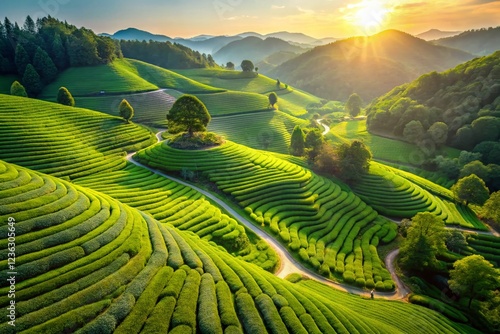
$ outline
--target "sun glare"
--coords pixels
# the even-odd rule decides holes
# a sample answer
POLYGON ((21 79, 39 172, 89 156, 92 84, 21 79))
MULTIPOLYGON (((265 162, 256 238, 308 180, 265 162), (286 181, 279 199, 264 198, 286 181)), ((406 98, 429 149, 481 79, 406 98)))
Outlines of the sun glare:
POLYGON ((377 30, 381 27, 390 12, 390 10, 384 6, 384 4, 380 1, 375 1, 365 0, 360 3, 350 6, 353 14, 351 17, 352 23, 366 30, 371 30, 369 31, 377 30))

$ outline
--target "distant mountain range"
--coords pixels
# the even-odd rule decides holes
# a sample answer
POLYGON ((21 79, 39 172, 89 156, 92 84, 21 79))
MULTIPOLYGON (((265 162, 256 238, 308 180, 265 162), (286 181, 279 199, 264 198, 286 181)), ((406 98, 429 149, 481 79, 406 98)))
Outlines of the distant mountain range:
POLYGON ((174 38, 164 35, 152 34, 152 33, 134 28, 128 28, 117 32, 113 34, 108 34, 104 33, 100 36, 107 36, 115 39, 147 41, 151 40, 155 41, 164 42, 168 41, 174 43, 178 43, 200 52, 214 55, 219 50, 230 43, 236 41, 249 37, 257 37, 263 40, 270 38, 277 38, 289 43, 289 44, 299 46, 305 48, 309 48, 334 42, 338 39, 331 37, 332 38, 317 39, 301 33, 292 33, 284 31, 264 35, 254 32, 247 32, 232 36, 223 36, 201 35, 190 38, 174 38))
POLYGON ((291 85, 298 87, 319 96, 334 100, 345 100, 353 93, 358 93, 366 102, 387 92, 397 86, 415 79, 421 75, 433 71, 443 71, 475 57, 471 53, 432 44, 414 36, 395 30, 388 30, 369 37, 354 37, 316 48, 286 62, 270 71, 269 75, 291 85))
POLYGON ((466 51, 479 56, 489 55, 500 49, 500 26, 495 28, 482 28, 484 29, 466 31, 458 35, 451 37, 439 39, 433 42, 433 43, 466 51))
POLYGON ((450 37, 457 35, 461 33, 461 31, 443 31, 436 29, 432 29, 422 33, 415 36, 422 39, 423 39, 427 41, 433 40, 450 37))

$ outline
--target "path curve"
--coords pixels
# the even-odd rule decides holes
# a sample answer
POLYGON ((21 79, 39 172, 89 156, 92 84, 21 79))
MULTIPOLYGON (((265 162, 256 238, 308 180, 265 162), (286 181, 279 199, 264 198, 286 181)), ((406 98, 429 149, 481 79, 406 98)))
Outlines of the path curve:
POLYGON ((393 280, 396 283, 398 291, 403 295, 405 296, 409 294, 411 292, 399 277, 396 272, 395 267, 395 263, 396 259, 399 254, 400 250, 398 247, 397 249, 393 250, 386 256, 385 261, 386 268, 390 273, 393 280))
POLYGON ((323 122, 323 119, 318 119, 317 122, 320 126, 324 127, 325 130, 324 130, 322 134, 323 136, 327 135, 330 131, 330 127, 323 122))
MULTIPOLYGON (((178 183, 199 192, 216 203, 221 207, 235 219, 239 222, 243 224, 252 231, 271 245, 280 258, 281 265, 279 269, 275 274, 278 277, 283 278, 292 273, 298 273, 309 278, 325 284, 338 290, 367 297, 370 297, 370 292, 350 285, 334 282, 312 271, 293 258, 287 249, 272 236, 255 225, 237 212, 223 201, 211 193, 198 187, 154 169, 134 160, 133 157, 137 152, 133 152, 127 155, 126 160, 139 167, 144 168, 156 174, 178 183)), ((374 292, 375 297, 394 300, 404 299, 407 293, 406 290, 400 290, 398 284, 398 289, 394 292, 374 292)), ((155 135, 160 143, 161 134, 165 131, 161 131, 155 135)))

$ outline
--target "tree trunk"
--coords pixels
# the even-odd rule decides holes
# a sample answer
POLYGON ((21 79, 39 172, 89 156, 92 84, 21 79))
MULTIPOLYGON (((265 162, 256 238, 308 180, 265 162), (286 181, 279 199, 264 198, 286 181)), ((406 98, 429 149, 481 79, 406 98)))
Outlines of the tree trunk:
POLYGON ((191 127, 189 128, 188 129, 188 133, 189 137, 193 137, 193 131, 191 127))
POLYGON ((471 304, 473 299, 472 295, 469 300, 468 306, 469 310, 471 308, 471 304))

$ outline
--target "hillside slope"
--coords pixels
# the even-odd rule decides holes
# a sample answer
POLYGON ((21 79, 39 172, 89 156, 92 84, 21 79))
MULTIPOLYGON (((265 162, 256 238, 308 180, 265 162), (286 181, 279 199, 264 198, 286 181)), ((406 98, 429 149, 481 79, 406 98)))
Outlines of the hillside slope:
POLYGON ((395 30, 389 30, 369 37, 354 37, 316 48, 297 57, 279 66, 270 72, 271 75, 300 88, 322 97, 334 100, 347 100, 350 94, 357 92, 366 102, 403 83, 408 82, 425 73, 435 70, 445 70, 474 57, 465 52, 434 45, 412 36, 395 30))
POLYGON ((500 50, 500 25, 499 27, 493 28, 474 30, 466 31, 458 35, 450 37, 438 39, 432 42, 435 44, 454 48, 466 51, 475 55, 482 56, 489 55, 496 51, 500 50))

